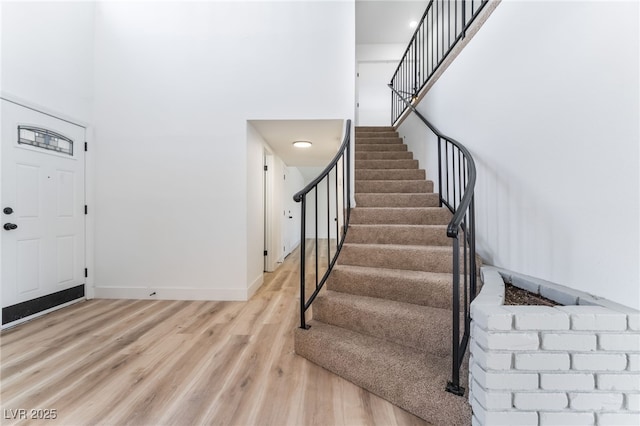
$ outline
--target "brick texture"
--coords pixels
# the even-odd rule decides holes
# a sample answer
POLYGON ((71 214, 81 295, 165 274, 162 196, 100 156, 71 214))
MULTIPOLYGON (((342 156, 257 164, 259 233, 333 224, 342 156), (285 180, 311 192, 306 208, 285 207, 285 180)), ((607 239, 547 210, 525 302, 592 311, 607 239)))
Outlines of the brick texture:
POLYGON ((627 365, 627 358, 625 354, 621 353, 613 354, 594 353, 590 354, 572 354, 572 368, 576 370, 603 371, 621 371, 626 369, 627 365))
POLYGON ((569 393, 570 407, 577 410, 594 410, 598 411, 603 410, 617 410, 622 408, 623 400, 623 395, 620 393, 590 393, 569 393))
POLYGON ((595 351, 597 347, 597 339, 595 334, 573 334, 565 333, 559 334, 550 333, 542 335, 542 349, 551 350, 582 351, 595 351))
MULTIPOLYGON (((480 296, 487 289, 487 297, 478 297, 472 305, 472 323, 470 375, 470 401, 474 413, 472 425, 611 425, 640 424, 640 316, 638 312, 621 305, 595 298, 586 303, 574 306, 502 306, 504 286, 496 270, 483 271, 485 285, 480 296)), ((553 287, 553 294, 560 294, 564 289, 557 285, 553 287)), ((534 286, 542 292, 545 283, 541 281, 534 286)), ((568 294, 568 299, 575 298, 575 294, 568 294)))
POLYGON ((540 426, 586 426, 595 425, 595 415, 590 412, 540 412, 540 426))
POLYGON ((541 374, 540 381, 540 388, 546 390, 563 390, 567 391, 580 390, 593 390, 595 387, 595 379, 593 374, 585 373, 559 373, 557 374, 541 374))
POLYGON ((568 353, 550 353, 538 352, 536 353, 529 353, 515 354, 515 368, 519 370, 533 370, 537 371, 552 370, 569 370, 570 366, 570 357, 568 353))

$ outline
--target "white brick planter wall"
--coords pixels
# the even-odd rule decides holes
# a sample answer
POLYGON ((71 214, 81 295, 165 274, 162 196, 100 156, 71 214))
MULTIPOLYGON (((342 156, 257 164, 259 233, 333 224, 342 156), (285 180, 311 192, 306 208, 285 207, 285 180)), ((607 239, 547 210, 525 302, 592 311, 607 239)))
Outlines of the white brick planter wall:
POLYGON ((472 323, 470 345, 469 399, 473 409, 473 425, 640 425, 640 312, 590 295, 549 283, 517 275, 506 277, 515 285, 567 305, 554 307, 538 306, 504 306, 504 280, 496 268, 485 267, 482 271, 484 287, 471 306, 472 323))

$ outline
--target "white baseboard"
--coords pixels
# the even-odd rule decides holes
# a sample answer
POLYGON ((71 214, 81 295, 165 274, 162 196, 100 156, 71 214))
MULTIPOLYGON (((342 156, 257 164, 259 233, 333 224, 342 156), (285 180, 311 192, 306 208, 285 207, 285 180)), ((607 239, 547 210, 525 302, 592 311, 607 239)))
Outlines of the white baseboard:
MULTIPOLYGON (((131 287, 97 286, 94 289, 94 298, 117 299, 136 299, 159 300, 198 300, 221 301, 248 301, 247 290, 239 289, 209 289, 187 288, 163 288, 131 287)), ((259 283, 255 289, 257 290, 259 283)))

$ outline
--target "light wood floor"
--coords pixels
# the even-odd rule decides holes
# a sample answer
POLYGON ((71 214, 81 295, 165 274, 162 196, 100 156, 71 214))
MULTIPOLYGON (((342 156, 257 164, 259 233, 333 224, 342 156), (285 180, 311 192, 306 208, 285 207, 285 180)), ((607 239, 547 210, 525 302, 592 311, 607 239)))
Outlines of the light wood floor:
POLYGON ((426 425, 424 421, 298 356, 293 351, 293 331, 298 321, 299 254, 296 250, 275 273, 265 274, 265 283, 249 302, 95 300, 80 303, 2 332, 0 336, 1 375, 1 424, 91 425, 95 424, 140 425, 426 425), (56 410, 56 420, 12 420, 18 409, 25 409, 29 418, 33 410, 56 410))

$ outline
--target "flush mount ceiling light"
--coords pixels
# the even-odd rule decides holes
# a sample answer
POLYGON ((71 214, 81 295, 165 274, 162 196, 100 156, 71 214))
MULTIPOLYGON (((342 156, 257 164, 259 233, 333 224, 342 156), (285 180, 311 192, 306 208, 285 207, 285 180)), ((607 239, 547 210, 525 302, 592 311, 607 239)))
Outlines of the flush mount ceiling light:
POLYGON ((312 144, 310 141, 302 140, 298 140, 300 141, 295 141, 293 142, 293 146, 299 148, 308 148, 312 146, 312 144))
POLYGON ((418 23, 417 21, 412 21, 409 23, 409 27, 412 28, 412 29, 417 27, 418 23))

